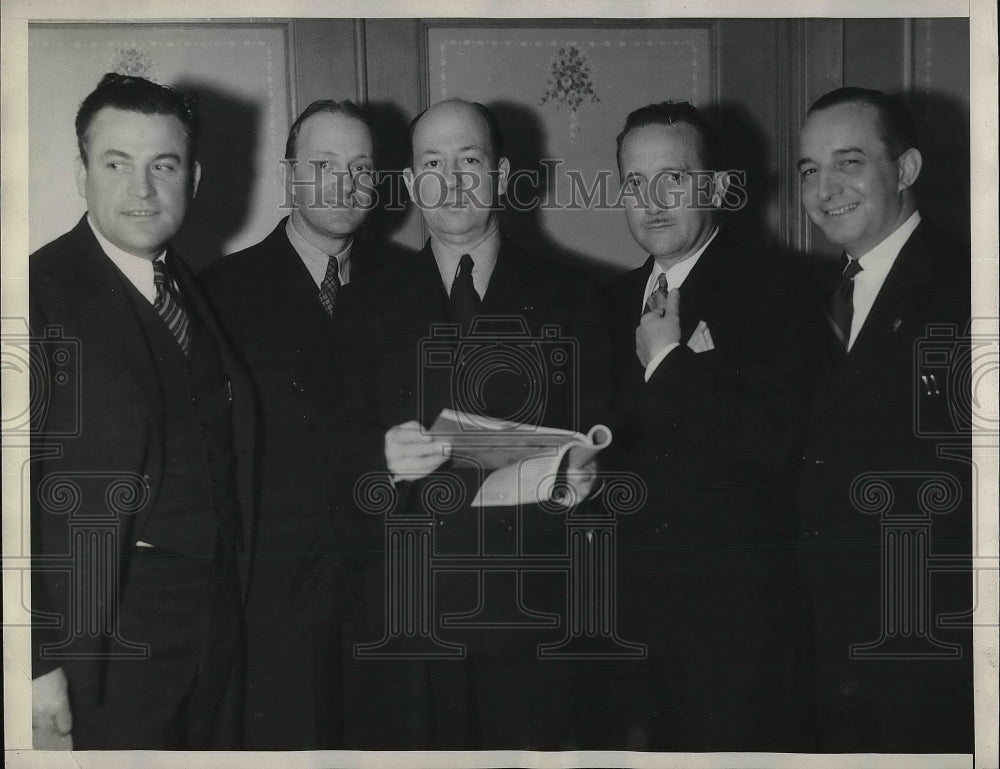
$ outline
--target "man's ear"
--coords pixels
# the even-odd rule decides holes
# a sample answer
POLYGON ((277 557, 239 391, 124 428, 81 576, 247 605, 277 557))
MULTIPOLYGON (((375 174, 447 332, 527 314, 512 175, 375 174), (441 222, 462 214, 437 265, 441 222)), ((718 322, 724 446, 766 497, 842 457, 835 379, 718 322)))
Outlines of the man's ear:
POLYGON ((414 178, 411 166, 403 169, 403 180, 411 200, 416 202, 416 197, 414 189, 414 178))
POLYGON ((510 167, 509 160, 505 157, 499 159, 497 171, 498 171, 498 195, 504 195, 506 192, 510 167))
POLYGON ((722 204, 725 199, 725 195, 730 183, 729 171, 715 171, 713 181, 713 188, 711 201, 714 208, 721 208, 722 204))
POLYGON ((86 198, 86 190, 87 170, 85 162, 81 156, 77 156, 76 161, 76 180, 78 192, 81 197, 86 198))
POLYGON ((922 157, 919 151, 915 148, 909 148, 898 157, 896 162, 898 170, 899 180, 899 185, 898 190, 901 191, 908 189, 916 182, 922 167, 922 157))
POLYGON ((196 195, 199 187, 201 176, 201 167, 199 161, 194 161, 193 170, 191 192, 191 198, 193 199, 196 195))

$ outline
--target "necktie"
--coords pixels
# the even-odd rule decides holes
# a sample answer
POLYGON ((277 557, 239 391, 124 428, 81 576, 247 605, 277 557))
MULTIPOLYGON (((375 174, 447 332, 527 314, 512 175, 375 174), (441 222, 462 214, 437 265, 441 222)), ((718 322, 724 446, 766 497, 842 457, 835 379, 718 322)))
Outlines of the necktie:
POLYGON ((658 278, 656 286, 647 299, 644 312, 651 312, 651 311, 665 308, 666 304, 666 299, 669 289, 667 279, 665 273, 661 273, 658 278))
POLYGON ((328 259, 327 269, 319 290, 319 299, 327 313, 332 317, 334 308, 339 291, 342 286, 339 274, 339 265, 338 260, 331 255, 328 259))
POLYGON ((453 282, 449 298, 449 312, 451 320, 460 323, 463 329, 467 329, 480 308, 481 300, 475 289, 472 276, 474 262, 470 254, 463 254, 460 259, 458 272, 453 282))
POLYGON ((848 256, 848 261, 843 270, 832 297, 828 314, 828 320, 842 348, 846 351, 850 337, 853 314, 853 296, 854 278, 863 269, 858 261, 848 256))
POLYGON ((181 303, 172 286, 163 261, 153 261, 155 295, 154 307, 169 329, 186 355, 190 352, 189 316, 181 303))

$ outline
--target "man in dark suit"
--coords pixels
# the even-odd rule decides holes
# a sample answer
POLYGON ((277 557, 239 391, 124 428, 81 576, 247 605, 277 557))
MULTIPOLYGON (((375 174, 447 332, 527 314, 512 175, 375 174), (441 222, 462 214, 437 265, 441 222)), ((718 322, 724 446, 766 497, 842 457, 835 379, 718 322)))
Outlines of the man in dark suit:
POLYGON ((630 114, 618 139, 618 161, 628 225, 637 243, 650 255, 643 265, 613 281, 607 289, 612 337, 612 366, 615 440, 608 457, 644 478, 648 497, 644 508, 619 520, 619 626, 624 637, 648 645, 648 659, 641 663, 598 663, 592 670, 604 688, 602 728, 593 732, 594 746, 675 751, 792 749, 796 746, 793 701, 796 596, 788 477, 800 437, 802 369, 807 341, 791 318, 794 291, 790 272, 777 262, 743 248, 717 221, 731 181, 721 167, 719 143, 710 126, 691 104, 667 102, 643 107, 630 114))
POLYGON ((236 660, 241 636, 240 555, 248 541, 241 504, 249 502, 253 419, 249 383, 220 333, 190 271, 168 245, 182 223, 201 176, 196 156, 198 121, 193 102, 175 90, 139 78, 108 74, 84 101, 75 121, 79 146, 77 181, 88 211, 73 230, 34 253, 30 260, 31 325, 42 370, 34 396, 41 405, 33 429, 32 501, 33 603, 33 726, 35 746, 86 749, 198 749, 238 747, 236 660))
POLYGON ((355 526, 366 528, 369 553, 365 597, 370 623, 360 642, 353 672, 358 681, 349 709, 348 748, 447 749, 559 747, 568 736, 571 694, 559 675, 560 663, 536 660, 538 642, 559 640, 561 631, 547 620, 562 609, 565 593, 546 575, 521 575, 509 565, 481 570, 489 555, 504 557, 564 547, 564 519, 529 507, 474 508, 469 505, 484 476, 480 468, 451 450, 448 440, 426 432, 443 408, 555 427, 577 427, 576 356, 561 357, 570 339, 583 339, 578 320, 586 303, 580 279, 567 270, 558 275, 501 233, 496 214, 509 171, 495 117, 483 105, 450 100, 431 107, 410 124, 412 163, 403 176, 431 235, 422 252, 396 266, 390 279, 360 279, 347 288, 336 324, 343 351, 342 449, 335 467, 348 484, 355 482, 359 508, 383 515, 355 514, 355 526), (418 550, 405 550, 416 571, 398 581, 386 536, 409 524, 418 550), (467 570, 436 574, 430 583, 419 582, 430 541, 435 554, 468 559, 467 570), (372 510, 365 493, 380 482, 390 504, 372 510), (398 624, 399 590, 410 613, 398 624), (541 368, 522 365, 525 356, 541 368), (557 333, 543 337, 544 326, 557 333))
POLYGON ((252 582, 247 601, 248 652, 247 747, 254 749, 316 749, 341 747, 341 624, 351 613, 351 602, 340 555, 345 552, 345 532, 337 531, 338 488, 329 467, 329 444, 342 439, 330 426, 330 415, 339 395, 335 383, 337 352, 332 333, 332 318, 339 310, 339 292, 355 277, 374 270, 371 258, 354 238, 372 204, 373 137, 364 115, 352 103, 323 100, 311 103, 293 123, 286 146, 287 196, 293 210, 263 242, 223 259, 200 276, 224 326, 247 363, 255 386, 262 434, 259 444, 259 500, 252 582))
POLYGON ((842 88, 825 95, 811 106, 802 132, 800 168, 803 206, 829 240, 843 247, 846 256, 824 280, 825 350, 821 379, 812 406, 798 492, 802 543, 801 558, 811 600, 820 752, 972 752, 973 742, 971 655, 971 488, 969 360, 970 262, 968 249, 950 241, 920 217, 913 188, 922 167, 911 117, 898 99, 868 89, 842 88))

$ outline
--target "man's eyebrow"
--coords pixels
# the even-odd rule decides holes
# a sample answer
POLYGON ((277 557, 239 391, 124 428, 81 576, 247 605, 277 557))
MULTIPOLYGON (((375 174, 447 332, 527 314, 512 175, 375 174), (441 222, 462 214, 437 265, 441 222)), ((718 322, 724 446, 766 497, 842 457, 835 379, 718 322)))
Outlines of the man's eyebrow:
POLYGON ((463 152, 471 150, 484 151, 483 146, 478 144, 472 144, 461 147, 459 151, 463 152))
POLYGON ((807 157, 803 157, 798 160, 796 166, 797 168, 801 168, 804 165, 815 162, 811 158, 807 157))
POLYGON ((101 157, 114 157, 127 159, 131 159, 132 156, 122 151, 115 149, 108 149, 102 153, 101 157))
POLYGON ((174 162, 181 163, 182 161, 181 157, 175 153, 161 153, 155 156, 154 160, 158 161, 161 160, 173 160, 174 162))
POLYGON ((865 154, 864 150, 859 147, 847 147, 849 148, 838 149, 833 151, 833 154, 836 156, 847 154, 856 153, 865 154))

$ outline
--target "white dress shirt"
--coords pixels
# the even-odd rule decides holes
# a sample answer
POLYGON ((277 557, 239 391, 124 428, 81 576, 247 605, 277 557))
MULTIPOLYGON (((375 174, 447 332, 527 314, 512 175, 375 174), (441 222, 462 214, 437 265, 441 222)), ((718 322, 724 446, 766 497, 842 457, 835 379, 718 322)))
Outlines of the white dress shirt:
POLYGON ((353 238, 341 252, 333 255, 328 254, 310 242, 294 227, 290 216, 285 229, 290 243, 300 258, 318 288, 320 288, 325 277, 330 257, 336 258, 338 262, 339 276, 342 285, 346 285, 350 282, 351 262, 350 257, 353 244, 353 238))
POLYGON ((472 272, 473 285, 481 300, 484 297, 497 260, 501 244, 501 237, 499 227, 495 226, 480 243, 471 249, 456 249, 431 236, 431 249, 439 270, 446 295, 450 295, 451 288, 458 271, 461 256, 467 253, 472 257, 474 264, 472 272))
POLYGON ((915 211, 909 218, 884 240, 858 259, 862 270, 853 279, 853 311, 850 335, 846 349, 851 349, 873 306, 884 282, 902 248, 921 220, 919 212, 915 211))
MULTIPOLYGON (((718 234, 720 228, 716 227, 709 239, 692 255, 664 270, 662 266, 654 260, 653 268, 647 281, 644 293, 642 297, 642 306, 643 310, 656 287, 661 274, 666 274, 667 288, 671 291, 681 286, 704 252, 718 234)), ((669 353, 679 346, 679 343, 675 342, 668 345, 649 361, 646 367, 644 378, 648 382, 656 369, 669 353)))
MULTIPOLYGON (((146 258, 127 253, 110 242, 99 232, 88 213, 87 221, 99 244, 106 255, 149 303, 154 304, 156 296, 156 291, 152 261, 146 258)), ((166 248, 153 261, 165 261, 166 248)))

